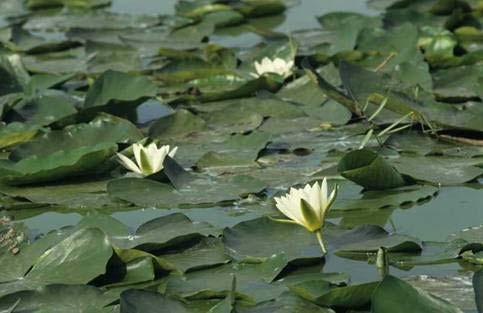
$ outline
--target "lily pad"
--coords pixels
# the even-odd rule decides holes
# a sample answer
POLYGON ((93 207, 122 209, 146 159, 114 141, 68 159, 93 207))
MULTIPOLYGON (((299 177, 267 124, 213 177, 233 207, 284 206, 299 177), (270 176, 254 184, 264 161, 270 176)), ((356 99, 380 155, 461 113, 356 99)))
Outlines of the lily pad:
POLYGON ((12 161, 18 161, 33 156, 43 157, 52 154, 61 150, 68 151, 72 149, 91 146, 104 143, 127 143, 136 142, 142 139, 140 131, 129 121, 106 114, 102 114, 89 123, 83 124, 79 124, 60 130, 47 133, 31 141, 18 146, 13 150, 9 157, 12 161))
POLYGON ((453 305, 439 298, 433 296, 421 290, 416 289, 407 283, 393 276, 387 275, 374 292, 372 299, 372 312, 378 313, 393 312, 407 312, 407 310, 411 310, 413 312, 456 312, 462 312, 453 305), (406 300, 400 302, 401 297, 402 297, 406 300))
POLYGON ((435 187, 427 185, 413 185, 382 191, 365 191, 360 198, 354 199, 349 199, 342 194, 335 202, 333 207, 330 209, 333 211, 341 210, 341 211, 362 209, 360 210, 388 209, 392 207, 397 207, 402 205, 406 205, 410 203, 415 203, 426 200, 436 195, 439 189, 435 187))
POLYGON ((130 178, 125 178, 111 181, 107 187, 108 193, 112 196, 135 204, 139 206, 153 206, 161 208, 172 208, 182 206, 187 206, 213 204, 228 201, 232 202, 239 199, 241 195, 245 195, 249 193, 257 193, 264 189, 265 185, 263 182, 249 176, 237 176, 215 179, 208 177, 199 176, 188 184, 177 190, 169 185, 146 179, 130 178))
POLYGON ((224 142, 220 144, 220 148, 215 151, 209 152, 201 157, 196 164, 197 168, 202 169, 216 167, 221 167, 254 166, 259 153, 266 145, 272 136, 268 133, 256 131, 246 135, 235 135, 230 137, 224 142))
POLYGON ((263 313, 267 312, 280 313, 304 313, 308 312, 315 313, 333 313, 334 311, 328 308, 324 308, 316 305, 297 296, 295 296, 289 293, 283 293, 281 296, 273 301, 266 302, 255 306, 256 307, 241 308, 240 313, 263 313))
MULTIPOLYGON (((99 208, 107 206, 116 206, 107 194, 106 187, 107 181, 84 182, 61 184, 57 184, 42 186, 27 186, 17 187, 4 185, 0 186, 0 192, 18 198, 24 198, 34 203, 43 204, 49 204, 60 205, 65 207, 81 209, 87 206, 91 208, 99 208)), ((108 231, 106 228, 102 230, 108 231)))
POLYGON ((192 223, 187 217, 180 213, 175 213, 170 215, 158 218, 150 221, 142 225, 137 229, 136 233, 130 236, 112 239, 114 244, 119 247, 126 249, 130 249, 135 248, 148 251, 164 249, 179 244, 184 241, 188 241, 205 236, 212 235, 216 235, 217 231, 210 225, 206 223, 192 223))
POLYGON ((23 123, 18 122, 14 122, 6 125, 0 125, 0 148, 4 148, 8 147, 24 142, 31 140, 38 132, 38 126, 30 126, 23 123))
POLYGON ((473 283, 475 294, 476 304, 479 311, 481 311, 483 308, 483 270, 480 270, 474 274, 473 283))
POLYGON ((59 6, 73 7, 88 8, 92 8, 106 5, 110 4, 111 0, 80 0, 82 1, 74 0, 27 0, 27 7, 30 9, 34 9, 49 8, 59 6))
POLYGON ((212 301, 201 303, 196 303, 192 305, 164 296, 157 292, 131 289, 122 293, 120 299, 120 304, 121 312, 126 313, 148 312, 162 309, 174 313, 200 313, 207 312, 216 302, 212 301))
POLYGON ((354 308, 354 309, 363 308, 369 305, 371 301, 371 296, 378 284, 377 282, 333 288, 331 288, 322 281, 309 281, 307 282, 301 283, 291 287, 291 290, 300 296, 318 304, 319 305, 345 309, 354 308))
POLYGON ((211 238, 204 238, 197 244, 179 253, 163 254, 162 258, 176 265, 177 268, 184 272, 191 271, 222 264, 229 262, 229 258, 225 255, 223 244, 220 239, 211 238))
POLYGON ((232 263, 209 269, 187 273, 184 277, 170 277, 168 284, 168 294, 178 295, 188 299, 204 299, 228 294, 232 287, 233 274, 236 277, 237 283, 236 291, 242 295, 246 300, 253 304, 273 299, 277 297, 283 292, 287 290, 286 287, 278 283, 269 284, 280 272, 285 266, 287 261, 283 255, 275 255, 261 263, 256 264, 244 263, 232 263))
POLYGON ((111 257, 113 252, 111 245, 105 234, 100 230, 93 228, 88 228, 77 231, 49 249, 36 259, 32 259, 32 269, 25 276, 13 281, 0 284, 0 294, 4 295, 24 290, 32 290, 44 285, 55 284, 85 284, 100 275, 105 273, 107 263, 111 257))
POLYGON ((442 157, 420 157, 402 156, 399 158, 395 159, 390 162, 399 172, 410 176, 416 179, 443 185, 448 185, 461 184, 472 180, 483 175, 483 169, 477 166, 481 164, 483 158, 470 158, 466 159, 462 158, 442 157))
POLYGON ((237 260, 264 260, 273 255, 283 253, 289 261, 322 258, 322 253, 314 234, 309 232, 301 226, 281 223, 273 221, 265 217, 240 223, 234 227, 225 229, 223 238, 227 253, 233 258, 237 260), (292 238, 290 243, 284 239, 288 237, 292 238), (292 244, 292 241, 297 242, 297 245, 292 244), (264 238, 264 241, 255 238, 264 238))
POLYGON ((0 309, 5 310, 13 306, 18 311, 42 311, 55 313, 59 313, 68 311, 73 313, 94 312, 107 305, 112 299, 104 296, 102 291, 94 286, 78 285, 66 285, 56 284, 38 288, 34 290, 17 292, 0 298, 0 309), (19 301, 16 306, 17 301, 19 301))
POLYGON ((346 178, 353 181, 366 188, 380 190, 400 187, 407 184, 407 179, 403 176, 380 155, 368 149, 361 149, 347 154, 341 159, 338 165, 338 171, 346 178))
POLYGON ((52 181, 70 176, 79 176, 101 165, 108 157, 112 156, 117 149, 117 145, 110 143, 95 145, 96 146, 75 148, 68 151, 61 150, 44 157, 39 157, 36 155, 21 160, 17 162, 5 162, 1 165, 1 170, 5 173, 2 180, 8 184, 17 185, 28 184, 52 181))
POLYGON ((118 29, 141 28, 145 28, 159 24, 160 18, 156 16, 119 14, 98 10, 92 10, 94 11, 84 12, 69 11, 54 15, 50 14, 34 16, 27 21, 23 26, 24 29, 31 30, 54 30, 83 29, 97 30, 102 29, 118 29))

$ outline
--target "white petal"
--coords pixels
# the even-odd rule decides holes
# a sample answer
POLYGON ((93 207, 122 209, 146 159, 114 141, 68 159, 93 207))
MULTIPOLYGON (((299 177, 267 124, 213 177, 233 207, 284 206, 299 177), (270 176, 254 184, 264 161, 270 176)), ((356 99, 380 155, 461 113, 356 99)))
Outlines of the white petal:
POLYGON ((256 71, 258 75, 259 76, 263 74, 263 68, 262 64, 256 61, 255 60, 254 66, 256 71))
POLYGON ((335 188, 331 193, 328 200, 328 203, 332 203, 332 202, 334 199, 336 195, 337 191, 335 188))
POLYGON ((154 143, 149 144, 146 148, 145 146, 145 149, 147 153, 148 157, 150 157, 156 154, 158 151, 157 145, 154 143))
POLYGON ((134 144, 133 145, 132 147, 136 162, 139 168, 141 169, 141 163, 142 165, 141 158, 141 150, 145 148, 140 144, 136 144, 138 143, 134 144))
POLYGON ((158 149, 156 144, 154 143, 150 143, 145 149, 147 156, 147 160, 152 171, 152 173, 155 173, 159 170, 157 169, 159 161, 158 160, 158 149))
POLYGON ((289 194, 286 195, 286 201, 290 208, 292 208, 291 210, 292 214, 297 221, 302 223, 304 222, 304 218, 301 209, 300 205, 300 201, 303 197, 303 191, 300 189, 291 188, 289 194))
POLYGON ((308 201, 314 209, 315 210, 316 210, 317 215, 320 215, 321 209, 320 193, 321 189, 319 183, 317 182, 312 185, 310 193, 309 201, 308 201))
POLYGON ((271 67, 273 62, 272 61, 270 58, 266 57, 265 56, 262 60, 261 64, 266 68, 270 68, 271 67))
POLYGON ((132 160, 125 156, 119 153, 117 153, 117 155, 121 164, 126 168, 134 172, 139 174, 143 174, 141 170, 132 160))
POLYGON ((308 202, 314 211, 315 215, 320 218, 321 216, 319 191, 319 187, 317 183, 312 186, 309 185, 311 184, 307 184, 304 188, 303 190, 303 194, 302 198, 307 202, 308 202))
POLYGON ((321 190, 320 194, 321 208, 323 208, 323 210, 325 210, 328 204, 328 200, 327 196, 328 192, 327 181, 325 177, 322 182, 321 190))
POLYGON ((273 66, 278 69, 285 69, 286 67, 286 63, 283 59, 279 58, 276 58, 273 62, 273 66))
POLYGON ((282 197, 278 198, 275 198, 276 203, 276 207, 287 217, 292 220, 302 225, 304 220, 299 207, 301 205, 294 206, 294 205, 291 200, 286 197, 282 197))
POLYGON ((161 171, 164 167, 164 162, 165 158, 169 151, 169 146, 162 146, 162 147, 156 150, 156 153, 153 158, 153 166, 154 172, 158 172, 161 171))
POLYGON ((178 149, 177 145, 176 147, 175 147, 170 151, 168 155, 172 158, 174 157, 178 149))

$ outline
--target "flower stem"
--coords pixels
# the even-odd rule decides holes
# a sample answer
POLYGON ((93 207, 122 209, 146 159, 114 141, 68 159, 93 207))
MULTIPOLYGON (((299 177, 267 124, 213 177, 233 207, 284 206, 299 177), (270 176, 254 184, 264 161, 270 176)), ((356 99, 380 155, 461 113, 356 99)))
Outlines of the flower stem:
POLYGON ((322 230, 320 229, 315 232, 315 233, 319 244, 321 248, 322 252, 323 255, 327 254, 327 250, 326 250, 324 242, 322 236, 322 230))

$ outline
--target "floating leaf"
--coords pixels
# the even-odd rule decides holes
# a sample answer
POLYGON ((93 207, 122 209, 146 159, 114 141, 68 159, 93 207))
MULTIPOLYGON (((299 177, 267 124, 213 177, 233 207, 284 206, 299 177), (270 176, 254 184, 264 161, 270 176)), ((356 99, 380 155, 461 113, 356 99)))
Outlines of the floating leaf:
POLYGON ((18 291, 35 289, 41 286, 52 284, 85 284, 100 275, 105 273, 107 261, 111 258, 113 251, 110 243, 106 236, 102 231, 92 228, 88 228, 77 231, 46 251, 36 259, 31 260, 32 264, 32 268, 25 276, 13 281, 0 284, 0 295, 5 295, 18 291))
POLYGON ((372 299, 372 312, 377 313, 381 313, 392 312, 396 313, 408 312, 407 310, 414 312, 428 313, 433 312, 461 312, 461 310, 444 300, 435 297, 421 290, 413 288, 411 285, 391 275, 387 275, 374 292, 372 299), (405 299, 404 301, 400 301, 400 299, 405 299))
POLYGON ((78 285, 68 285, 56 284, 38 288, 34 290, 17 292, 0 298, 0 310, 6 309, 20 299, 18 305, 14 306, 16 311, 42 311, 55 313, 70 312, 74 313, 93 312, 97 311, 102 307, 106 306, 112 299, 103 295, 102 291, 94 286, 78 285))
POLYGON ((134 203, 140 206, 154 206, 162 208, 170 208, 182 206, 187 206, 213 204, 219 203, 225 201, 233 201, 239 199, 241 195, 260 192, 266 185, 260 181, 249 176, 235 176, 216 179, 205 177, 197 177, 188 184, 177 190, 169 185, 146 179, 130 178, 125 178, 111 181, 107 187, 109 194, 117 198, 134 203))
POLYGON ((378 189, 380 190, 401 187, 407 184, 407 180, 392 166, 380 155, 368 149, 363 149, 350 152, 341 159, 338 165, 338 170, 341 175, 348 179, 353 181, 362 186, 369 189, 378 189))
POLYGON ((285 266, 287 262, 283 255, 274 255, 262 263, 253 264, 247 263, 231 263, 213 268, 188 273, 183 277, 171 276, 168 282, 168 293, 190 299, 205 299, 225 295, 231 290, 232 286, 233 275, 235 275, 237 282, 236 292, 241 294, 246 300, 254 304, 276 298, 287 289, 280 283, 270 283, 282 270, 285 266))
POLYGON ((86 8, 92 8, 106 5, 110 4, 111 0, 54 0, 27 0, 27 7, 30 9, 34 9, 49 8, 59 6, 73 7, 86 8))
POLYGON ((184 241, 188 241, 205 236, 218 234, 217 231, 207 223, 192 223, 187 217, 180 213, 175 213, 170 215, 158 218, 150 221, 140 226, 134 235, 121 238, 113 238, 113 242, 119 247, 126 249, 130 249, 135 248, 148 251, 161 249, 176 245, 184 241))
POLYGON ((264 260, 275 254, 283 253, 286 257, 288 261, 320 258, 322 255, 315 236, 299 225, 280 223, 264 217, 240 223, 234 227, 225 229, 223 236, 226 252, 233 258, 237 260, 264 260), (296 241, 298 245, 293 245, 291 241, 296 241), (256 238, 264 238, 262 241, 256 238), (285 239, 291 238, 290 242, 285 239))

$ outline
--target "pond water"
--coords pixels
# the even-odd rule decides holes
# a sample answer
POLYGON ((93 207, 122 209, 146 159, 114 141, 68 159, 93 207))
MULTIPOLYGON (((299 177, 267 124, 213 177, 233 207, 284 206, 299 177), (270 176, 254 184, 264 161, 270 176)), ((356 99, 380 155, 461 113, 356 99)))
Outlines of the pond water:
MULTIPOLYGON (((464 186, 454 186, 442 187, 437 195, 426 202, 409 207, 382 209, 375 214, 387 215, 387 222, 383 226, 388 230, 418 238, 424 241, 443 241, 450 235, 468 227, 477 226, 483 224, 483 202, 482 181, 464 186)), ((331 12, 342 11, 357 12, 375 16, 378 12, 367 7, 365 0, 341 0, 335 1, 301 0, 300 4, 289 9, 285 14, 272 21, 276 26, 272 30, 289 33, 298 30, 321 27, 315 17, 331 12)), ((353 282, 368 282, 379 278, 374 265, 330 255, 323 269, 328 272, 349 272, 353 282)), ((133 14, 174 14, 175 0, 115 0, 109 11, 133 14)), ((82 219, 84 213, 72 213, 46 212, 24 219, 25 224, 35 232, 42 233, 68 225, 74 225, 82 219)), ((456 262, 444 265, 418 266, 406 271, 391 268, 391 273, 403 277, 414 275, 430 275, 439 277, 460 275, 466 272, 456 262)), ((141 210, 113 212, 111 215, 134 230, 143 223, 157 217, 169 214, 179 210, 166 210, 151 208, 146 208, 141 210)), ((244 47, 254 45, 263 39, 254 33, 231 33, 228 29, 216 33, 211 40, 230 47, 244 47)), ((217 224, 215 215, 205 216, 207 208, 181 210, 195 221, 208 221, 213 224, 217 224)), ((166 106, 161 111, 155 103, 151 108, 148 104, 141 108, 141 122, 147 121, 152 114, 163 115, 170 111, 166 106)), ((330 222, 337 223, 349 222, 333 218, 330 222)), ((371 216, 365 216, 364 223, 371 222, 371 216)), ((248 212, 245 216, 249 219, 252 213, 248 212)), ((377 223, 377 215, 373 220, 377 223)))

